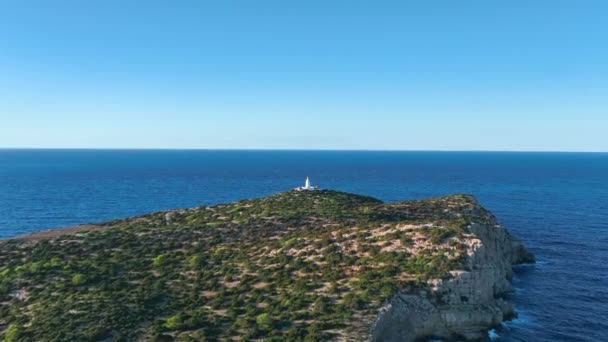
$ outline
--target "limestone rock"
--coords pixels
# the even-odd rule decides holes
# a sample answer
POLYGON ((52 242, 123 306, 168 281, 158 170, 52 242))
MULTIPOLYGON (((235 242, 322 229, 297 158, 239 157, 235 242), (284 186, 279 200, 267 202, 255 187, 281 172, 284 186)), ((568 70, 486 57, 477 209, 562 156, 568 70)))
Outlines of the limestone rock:
POLYGON ((471 234, 471 238, 467 240, 468 252, 465 269, 451 272, 452 278, 431 282, 431 292, 415 293, 396 293, 384 306, 371 327, 370 339, 374 341, 412 341, 426 337, 437 337, 450 340, 476 340, 487 336, 487 330, 498 325, 504 320, 514 316, 513 306, 502 298, 511 290, 512 264, 534 262, 534 256, 524 248, 520 241, 510 235, 488 212, 482 214, 489 220, 481 223, 474 222, 467 227, 467 231, 471 234))

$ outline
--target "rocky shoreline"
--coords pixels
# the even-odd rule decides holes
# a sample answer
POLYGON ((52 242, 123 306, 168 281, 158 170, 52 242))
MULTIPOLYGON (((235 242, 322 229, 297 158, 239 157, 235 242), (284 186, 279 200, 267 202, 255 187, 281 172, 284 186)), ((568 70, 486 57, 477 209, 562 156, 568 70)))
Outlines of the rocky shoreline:
POLYGON ((439 280, 432 282, 430 290, 423 290, 418 293, 397 293, 384 305, 370 329, 370 341, 412 341, 433 337, 449 340, 479 340, 487 336, 488 330, 499 325, 503 321, 513 318, 516 314, 511 304, 504 299, 505 295, 511 291, 512 264, 535 263, 534 255, 528 252, 519 240, 510 235, 505 228, 497 224, 495 219, 492 215, 490 222, 484 224, 474 223, 467 227, 468 231, 476 237, 467 241, 469 246, 466 270, 451 272, 453 278, 446 280, 439 280))

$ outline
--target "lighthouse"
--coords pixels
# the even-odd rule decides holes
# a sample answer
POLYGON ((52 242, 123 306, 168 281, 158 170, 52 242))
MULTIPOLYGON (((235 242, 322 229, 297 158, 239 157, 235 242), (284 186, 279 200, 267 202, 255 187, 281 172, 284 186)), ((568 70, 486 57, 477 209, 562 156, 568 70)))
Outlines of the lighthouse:
POLYGON ((300 187, 297 187, 296 190, 314 190, 318 189, 318 186, 311 186, 310 180, 309 177, 306 177, 304 186, 300 187))

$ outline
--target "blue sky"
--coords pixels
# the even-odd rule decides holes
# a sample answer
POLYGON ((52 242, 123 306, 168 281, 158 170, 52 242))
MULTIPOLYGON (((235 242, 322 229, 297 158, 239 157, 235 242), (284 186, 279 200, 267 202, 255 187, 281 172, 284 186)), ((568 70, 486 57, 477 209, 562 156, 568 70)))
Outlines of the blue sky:
POLYGON ((227 148, 479 150, 608 151, 608 1, 517 0, 507 1, 222 1, 39 1, 5 0, 0 2, 0 147, 227 148))

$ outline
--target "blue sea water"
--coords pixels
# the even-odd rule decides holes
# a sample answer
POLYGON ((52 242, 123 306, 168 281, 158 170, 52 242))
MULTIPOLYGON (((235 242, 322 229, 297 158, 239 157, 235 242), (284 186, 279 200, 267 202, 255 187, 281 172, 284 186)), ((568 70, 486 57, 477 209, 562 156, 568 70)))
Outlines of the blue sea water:
POLYGON ((0 239, 34 231, 129 216, 160 210, 224 202, 267 195, 301 185, 306 175, 322 187, 371 195, 386 201, 392 201, 457 193, 472 193, 516 236, 522 239, 539 261, 536 265, 517 267, 512 298, 520 317, 491 332, 489 339, 496 341, 608 341, 608 154, 588 153, 435 152, 263 151, 158 150, 0 150, 0 239))

